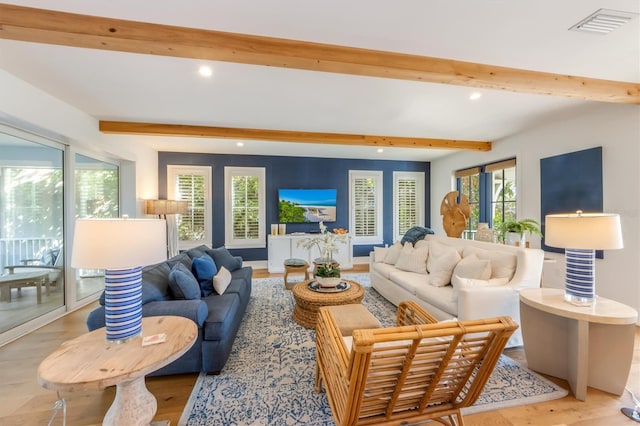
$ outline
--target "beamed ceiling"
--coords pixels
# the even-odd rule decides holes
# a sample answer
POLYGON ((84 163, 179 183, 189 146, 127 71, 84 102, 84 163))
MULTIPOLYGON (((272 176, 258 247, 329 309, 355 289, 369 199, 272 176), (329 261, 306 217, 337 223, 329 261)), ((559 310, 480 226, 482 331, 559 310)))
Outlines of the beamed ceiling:
MULTIPOLYGON (((598 8, 595 1, 569 1, 556 8, 558 17, 537 14, 527 5, 504 2, 409 2, 393 8, 382 2, 352 2, 363 7, 360 13, 339 2, 322 3, 340 17, 312 5, 301 6, 291 0, 256 4, 232 2, 194 2, 182 8, 172 1, 109 2, 109 6, 92 2, 68 1, 63 12, 53 1, 0 3, 0 67, 95 117, 103 133, 140 135, 138 140, 160 150, 334 156, 362 158, 431 159, 459 150, 490 151, 492 142, 594 102, 640 104, 640 28, 637 17, 609 35, 597 35, 566 31, 570 26, 598 8), (199 65, 210 65, 214 75, 208 79, 195 75, 199 65), (442 23, 415 16, 442 16, 442 23), (476 102, 468 99, 473 91, 482 95, 476 102), (455 14, 466 10, 478 19, 455 14), (457 18, 447 25, 448 15, 457 18), (498 11, 505 19, 494 19, 498 11)), ((618 7, 638 14, 638 2, 614 1, 618 7)), ((540 7, 553 2, 536 2, 540 7)))

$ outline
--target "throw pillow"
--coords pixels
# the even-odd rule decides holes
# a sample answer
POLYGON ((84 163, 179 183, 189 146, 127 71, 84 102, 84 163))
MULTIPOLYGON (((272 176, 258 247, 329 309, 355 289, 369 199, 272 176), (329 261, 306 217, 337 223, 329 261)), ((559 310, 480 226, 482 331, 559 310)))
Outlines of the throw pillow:
POLYGON ((429 274, 429 282, 432 286, 441 287, 448 285, 451 281, 452 274, 455 267, 461 258, 456 248, 434 242, 431 242, 429 246, 429 254, 427 258, 427 270, 429 274))
POLYGON ((205 251, 212 257, 217 267, 219 268, 224 266, 227 270, 231 272, 238 269, 242 268, 242 262, 241 258, 235 257, 230 253, 227 248, 223 246, 221 247, 205 251))
POLYGON ((230 273, 223 265, 218 272, 213 278, 213 287, 218 294, 221 295, 225 292, 231 281, 232 277, 230 273))
POLYGON ((416 248, 410 243, 405 243, 402 249, 399 257, 395 265, 396 268, 405 271, 426 274, 426 265, 428 253, 428 246, 423 246, 416 248))
POLYGON ((390 248, 386 247, 380 247, 374 246, 374 261, 377 262, 384 262, 384 260, 390 248))
POLYGON ((194 299, 199 299, 201 295, 201 289, 199 283, 188 268, 182 263, 178 262, 173 267, 169 275, 169 285, 175 299, 185 299, 189 300, 194 299))
POLYGON ((491 263, 492 273, 491 278, 506 278, 510 281, 515 272, 517 264, 517 258, 516 254, 512 254, 504 251, 498 250, 493 251, 482 249, 475 247, 467 246, 464 250, 464 257, 474 254, 480 259, 488 259, 491 263))
POLYGON ((385 257, 384 262, 385 263, 395 265, 400 255, 403 246, 399 243, 401 242, 396 242, 390 247, 385 257))
POLYGON ((203 295, 206 296, 210 295, 214 289, 212 280, 217 271, 217 267, 212 258, 209 255, 205 254, 198 258, 194 258, 192 264, 192 271, 194 275, 199 283, 203 295))
POLYGON ((487 280, 491 278, 491 262, 487 259, 479 259, 476 255, 472 255, 463 258, 454 268, 453 275, 463 278, 470 278, 474 279, 487 280))

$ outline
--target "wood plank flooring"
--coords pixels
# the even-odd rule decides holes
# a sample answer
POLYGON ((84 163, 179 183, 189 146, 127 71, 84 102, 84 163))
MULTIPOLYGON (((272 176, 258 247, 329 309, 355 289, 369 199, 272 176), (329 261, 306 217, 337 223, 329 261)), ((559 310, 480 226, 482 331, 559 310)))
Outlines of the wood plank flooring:
MULTIPOLYGON (((86 332, 85 320, 89 312, 96 306, 96 302, 0 348, 0 425, 11 426, 46 425, 51 417, 53 406, 57 398, 56 393, 42 388, 37 384, 36 374, 39 363, 63 342, 86 332)), ((524 425, 555 426, 570 425, 591 426, 638 425, 620 413, 620 408, 634 406, 628 393, 618 396, 589 388, 586 402, 579 401, 570 396, 559 400, 478 414, 465 417, 467 426, 501 426, 524 425)), ((196 374, 147 378, 147 387, 157 398, 158 408, 155 420, 170 420, 172 426, 177 424, 197 377, 196 374)), ((62 395, 67 400, 67 425, 99 425, 115 394, 115 387, 101 391, 69 393, 62 395)), ((627 386, 640 396, 640 327, 636 333, 634 358, 627 386)), ((525 361, 523 350, 508 350, 508 355, 520 361, 525 361)), ((271 276, 265 270, 254 270, 254 277, 258 278, 271 276)), ((63 425, 60 412, 52 425, 63 425)), ((549 378, 564 387, 569 388, 564 380, 549 378)), ((358 266, 355 272, 366 271, 366 265, 358 266)))

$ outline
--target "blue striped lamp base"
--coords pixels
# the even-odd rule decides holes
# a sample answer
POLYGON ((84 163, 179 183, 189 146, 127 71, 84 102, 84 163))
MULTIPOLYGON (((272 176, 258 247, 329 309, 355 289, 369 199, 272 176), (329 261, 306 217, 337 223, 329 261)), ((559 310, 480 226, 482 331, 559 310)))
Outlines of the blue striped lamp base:
POLYGON ((108 342, 117 343, 124 343, 142 334, 142 281, 141 277, 142 267, 136 267, 127 269, 105 270, 105 310, 106 338, 108 342))
POLYGON ((591 306, 595 299, 595 250, 583 249, 565 249, 566 267, 565 294, 565 300, 577 306, 591 306))

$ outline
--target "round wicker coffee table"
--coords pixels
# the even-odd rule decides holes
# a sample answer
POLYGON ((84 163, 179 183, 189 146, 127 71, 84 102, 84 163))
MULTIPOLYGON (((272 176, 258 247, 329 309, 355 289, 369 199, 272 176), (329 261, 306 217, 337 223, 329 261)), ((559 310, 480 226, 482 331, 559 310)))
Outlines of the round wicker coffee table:
POLYGON ((299 324, 307 328, 315 329, 317 317, 318 309, 323 306, 339 305, 360 303, 364 296, 364 289, 361 285, 354 281, 348 280, 342 280, 349 284, 349 288, 340 292, 319 292, 309 289, 308 284, 314 280, 306 280, 298 283, 291 289, 295 300, 295 304, 293 312, 293 319, 299 324))

